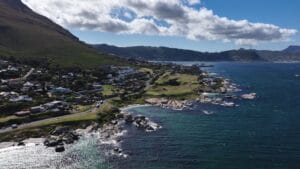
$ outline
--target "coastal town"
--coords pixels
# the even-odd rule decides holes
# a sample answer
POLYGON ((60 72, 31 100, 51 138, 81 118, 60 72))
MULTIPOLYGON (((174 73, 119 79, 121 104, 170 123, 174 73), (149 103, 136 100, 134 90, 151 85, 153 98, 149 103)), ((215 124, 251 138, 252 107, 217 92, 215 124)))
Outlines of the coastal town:
MULTIPOLYGON (((142 128, 146 131, 153 131, 160 127, 153 124, 150 120, 143 116, 120 115, 120 108, 128 105, 137 104, 145 104, 177 110, 188 109, 194 102, 214 104, 227 107, 237 106, 231 100, 238 98, 230 93, 238 91, 238 87, 230 82, 226 79, 212 75, 200 69, 203 65, 186 66, 169 63, 162 63, 156 62, 152 63, 138 60, 130 60, 136 66, 112 66, 108 65, 102 66, 92 69, 79 69, 74 68, 70 69, 43 67, 30 64, 22 63, 13 59, 7 60, 0 60, 0 75, 1 79, 0 88, 0 129, 1 141, 17 141, 19 145, 23 145, 22 140, 32 136, 41 137, 45 137, 49 136, 44 143, 45 146, 56 147, 57 152, 64 151, 63 143, 72 143, 80 137, 71 128, 83 128, 95 123, 100 124, 96 126, 110 124, 108 128, 119 131, 119 127, 120 119, 127 123, 132 123, 138 128, 142 128), (68 125, 68 129, 62 132, 60 128, 68 125), (225 97, 210 97, 221 93, 225 97), (63 142, 60 138, 65 138, 63 142)), ((254 99, 256 94, 244 94, 240 98, 249 99, 254 99)), ((109 139, 114 134, 107 134, 109 139)), ((103 130, 111 133, 115 132, 107 131, 104 126, 103 130)))

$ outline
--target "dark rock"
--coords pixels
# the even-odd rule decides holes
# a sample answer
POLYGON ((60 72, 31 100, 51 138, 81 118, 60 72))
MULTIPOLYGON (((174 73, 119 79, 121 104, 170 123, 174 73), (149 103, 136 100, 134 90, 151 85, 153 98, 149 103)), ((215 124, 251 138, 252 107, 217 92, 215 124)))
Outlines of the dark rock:
POLYGON ((75 142, 73 141, 76 141, 80 138, 79 137, 76 133, 72 132, 68 132, 70 133, 65 133, 62 138, 63 142, 67 144, 71 144, 75 142))
POLYGON ((55 151, 58 152, 64 152, 65 150, 64 146, 62 145, 58 145, 57 147, 56 145, 55 151))
POLYGON ((118 113, 117 115, 116 113, 116 118, 119 119, 120 119, 124 118, 124 114, 118 113))
POLYGON ((56 136, 57 136, 61 135, 70 131, 70 128, 68 127, 56 127, 56 129, 49 134, 56 136))
POLYGON ((62 143, 62 140, 57 138, 48 138, 44 141, 44 145, 48 147, 54 147, 62 143))
POLYGON ((145 129, 148 131, 154 131, 154 128, 151 126, 149 126, 145 129))
POLYGON ((114 148, 114 152, 117 153, 122 153, 122 149, 118 148, 114 148))
POLYGON ((134 121, 133 116, 131 115, 126 115, 124 118, 125 122, 129 123, 133 123, 134 121))
POLYGON ((146 119, 146 117, 144 116, 137 116, 133 119, 136 121, 137 120, 145 121, 146 119))
POLYGON ((25 146, 25 143, 21 141, 22 142, 18 142, 17 146, 25 146))

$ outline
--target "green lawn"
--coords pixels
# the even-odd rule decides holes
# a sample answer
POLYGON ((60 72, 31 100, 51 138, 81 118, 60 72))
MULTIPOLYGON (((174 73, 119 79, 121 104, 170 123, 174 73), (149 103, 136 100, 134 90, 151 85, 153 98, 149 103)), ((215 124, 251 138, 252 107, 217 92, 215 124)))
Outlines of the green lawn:
POLYGON ((152 69, 148 68, 141 68, 140 71, 146 73, 150 73, 148 74, 153 75, 153 73, 154 73, 152 69))
POLYGON ((12 115, 10 116, 0 118, 0 123, 4 123, 10 120, 18 119, 19 117, 12 115))
POLYGON ((195 91, 199 86, 199 84, 197 80, 198 77, 193 75, 183 74, 172 74, 168 72, 164 74, 156 81, 154 86, 152 87, 147 91, 146 90, 146 95, 152 97, 169 97, 184 98, 182 99, 193 97, 196 95, 195 91), (179 85, 171 86, 173 85, 168 85, 167 82, 172 79, 176 79, 179 83, 179 85))
POLYGON ((181 74, 175 73, 177 74, 172 74, 169 72, 168 72, 164 74, 155 82, 158 86, 159 85, 163 84, 172 79, 177 79, 177 81, 183 84, 187 83, 191 84, 198 83, 197 80, 198 77, 194 75, 185 74, 181 74))
POLYGON ((102 94, 105 96, 112 96, 114 93, 115 87, 111 85, 104 85, 103 88, 102 94))

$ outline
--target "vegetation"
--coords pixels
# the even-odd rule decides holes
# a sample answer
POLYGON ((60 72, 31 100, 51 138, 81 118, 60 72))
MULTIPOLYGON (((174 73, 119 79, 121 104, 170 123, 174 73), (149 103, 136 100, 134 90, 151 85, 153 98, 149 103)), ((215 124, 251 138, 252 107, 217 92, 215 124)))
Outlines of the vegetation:
POLYGON ((115 88, 111 85, 103 85, 103 89, 102 94, 107 97, 108 97, 113 95, 115 91, 114 90, 115 88))
POLYGON ((168 72, 164 74, 157 80, 156 80, 154 84, 150 89, 146 91, 146 95, 152 97, 160 97, 189 98, 194 97, 195 93, 195 91, 199 86, 200 85, 198 82, 198 77, 194 75, 184 74, 177 74, 179 73, 173 74, 169 72, 168 72))
POLYGON ((19 0, 10 1, 1 1, 0 4, 0 56, 14 56, 20 60, 36 60, 40 59, 48 62, 55 67, 58 65, 61 67, 87 67, 96 66, 100 64, 124 64, 125 62, 121 62, 117 57, 113 57, 106 54, 101 54, 78 40, 79 39, 60 26, 54 23, 47 18, 39 15, 35 13, 19 0))
POLYGON ((148 68, 141 68, 140 71, 146 73, 150 74, 151 75, 155 74, 154 73, 154 71, 152 69, 148 68))
POLYGON ((119 109, 116 107, 111 105, 111 104, 107 104, 103 106, 101 111, 97 114, 97 120, 100 125, 102 125, 115 119, 116 115, 117 114, 119 113, 119 109))
MULTIPOLYGON (((76 113, 66 116, 51 118, 43 120, 30 124, 25 127, 20 128, 15 130, 12 132, 0 134, 0 141, 16 140, 12 138, 16 138, 19 140, 30 137, 39 137, 47 135, 51 130, 58 126, 62 126, 67 125, 75 128, 81 126, 87 126, 84 124, 89 124, 94 121, 96 121, 100 124, 104 124, 104 123, 112 120, 116 117, 114 116, 120 111, 110 102, 112 101, 105 102, 99 109, 95 109, 91 107, 90 108, 90 109, 85 112, 81 113, 76 113)), ((18 120, 24 120, 27 118, 15 118, 18 120)), ((80 107, 84 110, 88 107, 80 107)), ((12 120, 15 117, 11 117, 12 120)))

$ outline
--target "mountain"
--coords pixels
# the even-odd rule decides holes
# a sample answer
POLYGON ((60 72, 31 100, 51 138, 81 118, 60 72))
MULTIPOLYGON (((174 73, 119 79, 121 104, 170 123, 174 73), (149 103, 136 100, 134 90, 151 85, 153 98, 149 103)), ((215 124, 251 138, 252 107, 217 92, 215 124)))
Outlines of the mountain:
POLYGON ((223 52, 217 53, 198 52, 196 51, 180 49, 163 47, 149 47, 145 46, 125 47, 119 47, 103 44, 101 45, 92 45, 98 50, 128 58, 133 58, 150 60, 169 61, 195 61, 199 60, 208 61, 227 61, 246 60, 244 61, 251 60, 259 60, 259 58, 254 51, 247 51, 242 49, 223 52))
POLYGON ((300 46, 290 46, 284 50, 283 51, 283 52, 294 53, 300 53, 300 46))
POLYGON ((132 58, 149 60, 164 61, 248 61, 246 62, 253 61, 260 61, 279 62, 286 61, 290 62, 295 61, 300 61, 300 53, 292 53, 284 51, 250 50, 244 49, 234 50, 230 50, 222 52, 217 52, 211 53, 180 49, 163 47, 149 47, 145 46, 125 47, 120 47, 112 46, 105 44, 98 45, 93 45, 94 48, 101 51, 121 56, 127 58, 132 58))
POLYGON ((117 63, 118 59, 115 57, 109 56, 105 54, 99 54, 99 52, 82 42, 68 31, 53 22, 47 18, 38 14, 33 11, 19 0, 0 0, 0 55, 9 56, 15 56, 19 59, 29 60, 46 59, 52 63, 64 66, 91 66, 99 64, 104 64, 117 63))

